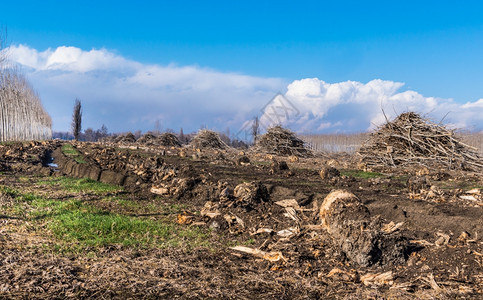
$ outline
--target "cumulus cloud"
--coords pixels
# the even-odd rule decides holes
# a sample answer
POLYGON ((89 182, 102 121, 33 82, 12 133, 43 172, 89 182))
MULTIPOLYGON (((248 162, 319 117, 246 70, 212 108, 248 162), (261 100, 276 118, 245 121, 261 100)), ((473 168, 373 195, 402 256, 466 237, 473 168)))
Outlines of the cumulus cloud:
POLYGON ((273 111, 278 110, 280 116, 287 105, 281 105, 277 99, 263 112, 262 121, 267 127, 277 123, 282 123, 299 132, 350 132, 370 130, 386 121, 386 117, 390 119, 403 112, 414 111, 426 115, 438 122, 445 117, 445 123, 452 127, 461 128, 482 129, 483 99, 461 105, 450 99, 446 99, 430 97, 425 97, 415 91, 400 91, 403 87, 404 83, 376 79, 364 84, 360 82, 350 81, 335 83, 328 83, 314 77, 300 80, 296 80, 289 84, 285 96, 285 101, 297 109, 297 113, 292 112, 281 119, 273 117, 273 111))
POLYGON ((183 127, 186 131, 197 130, 201 125, 218 130, 232 129, 232 133, 249 126, 249 121, 256 115, 261 115, 260 120, 265 127, 280 123, 298 132, 322 133, 327 132, 350 132, 365 131, 386 121, 382 109, 390 119, 407 110, 425 114, 437 121, 445 117, 445 123, 458 128, 482 129, 483 99, 462 104, 449 99, 426 97, 415 91, 405 90, 403 83, 377 79, 364 83, 353 81, 329 83, 317 78, 306 78, 289 83, 279 78, 266 78, 226 72, 195 66, 144 64, 128 59, 106 49, 94 49, 87 51, 74 47, 61 47, 39 51, 24 45, 18 45, 8 48, 10 60, 22 66, 31 82, 40 95, 47 110, 53 118, 55 130, 69 130, 73 102, 75 98, 81 98, 84 110, 84 128, 91 127, 98 128, 104 123, 111 131, 152 130, 157 122, 165 128, 177 129, 183 127))
POLYGON ((73 101, 77 97, 81 99, 84 107, 84 126, 100 127, 103 123, 113 131, 144 130, 152 130, 158 120, 164 128, 195 130, 203 126, 224 130, 228 127, 236 128, 250 115, 256 114, 260 104, 264 102, 286 86, 286 82, 278 78, 265 78, 225 72, 194 66, 188 66, 144 64, 127 59, 105 49, 85 51, 75 47, 61 47, 39 51, 23 45, 9 47, 9 59, 24 67, 30 80, 41 95, 44 104, 54 119, 54 130, 68 130, 73 101))

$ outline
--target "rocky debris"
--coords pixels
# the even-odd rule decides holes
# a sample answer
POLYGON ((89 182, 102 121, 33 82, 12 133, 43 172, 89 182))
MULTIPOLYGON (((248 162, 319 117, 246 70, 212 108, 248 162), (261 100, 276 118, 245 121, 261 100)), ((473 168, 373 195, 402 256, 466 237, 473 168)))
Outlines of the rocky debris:
POLYGON ((394 120, 390 122, 389 121, 370 136, 369 140, 364 143, 357 153, 360 157, 361 162, 370 169, 375 168, 396 167, 418 165, 457 170, 462 170, 483 171, 483 160, 478 153, 478 149, 465 144, 458 139, 453 131, 424 119, 419 115, 413 112, 408 112, 400 115, 394 120))
POLYGON ((340 172, 336 168, 329 166, 323 166, 320 172, 319 173, 320 177, 324 180, 331 180, 334 178, 336 178, 340 177, 340 172))
POLYGON ((335 190, 328 195, 324 200, 320 208, 319 216, 323 226, 333 238, 335 243, 346 255, 350 260, 362 266, 369 266, 378 263, 400 263, 405 260, 406 244, 405 239, 396 232, 386 233, 383 229, 382 221, 379 217, 371 218, 369 211, 365 205, 353 194, 344 190, 335 190))
POLYGON ((243 183, 236 186, 234 190, 235 204, 249 210, 253 209, 258 203, 269 201, 269 194, 267 188, 262 183, 258 182, 250 182, 248 183, 243 183))
POLYGON ((311 151, 305 147, 305 142, 299 138, 291 131, 280 126, 276 126, 268 129, 267 133, 259 137, 255 145, 255 149, 268 153, 273 154, 285 156, 299 156, 304 157, 312 155, 311 151))
POLYGON ((222 141, 218 133, 215 132, 210 130, 209 130, 204 129, 199 131, 195 137, 191 140, 190 144, 193 148, 200 149, 227 149, 228 145, 222 141))

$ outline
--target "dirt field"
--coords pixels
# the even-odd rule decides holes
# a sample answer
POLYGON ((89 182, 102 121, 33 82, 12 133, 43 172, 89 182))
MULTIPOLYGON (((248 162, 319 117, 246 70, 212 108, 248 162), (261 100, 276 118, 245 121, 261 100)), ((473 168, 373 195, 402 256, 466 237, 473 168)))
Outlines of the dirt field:
MULTIPOLYGON (((278 156, 234 150, 213 150, 172 147, 50 142, 0 144, 0 298, 170 298, 193 299, 474 299, 483 299, 483 181, 481 174, 420 168, 375 172, 358 170, 355 158, 346 155, 299 158, 278 156), (335 231, 322 224, 320 209, 327 195, 334 190, 344 190, 357 196, 364 220, 351 213, 338 220, 340 227, 335 231), (330 165, 339 171, 320 173, 330 165), (358 260, 362 254, 370 260, 358 260)), ((350 204, 338 206, 340 215, 351 210, 350 204)))

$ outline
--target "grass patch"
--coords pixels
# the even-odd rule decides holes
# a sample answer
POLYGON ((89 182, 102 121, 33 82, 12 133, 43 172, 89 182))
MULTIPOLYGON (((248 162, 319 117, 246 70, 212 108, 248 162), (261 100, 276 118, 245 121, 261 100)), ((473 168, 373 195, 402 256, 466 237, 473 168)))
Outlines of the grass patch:
POLYGON ((40 181, 39 180, 38 184, 45 185, 51 185, 58 186, 71 192, 90 192, 96 194, 100 194, 116 192, 123 191, 122 187, 117 186, 103 183, 87 178, 82 178, 80 179, 68 177, 57 177, 55 178, 49 178, 48 180, 40 181))
MULTIPOLYGON (((152 248, 181 247, 187 250, 202 246, 206 247, 210 246, 208 240, 209 236, 207 232, 197 227, 184 226, 176 224, 174 219, 156 219, 144 217, 129 216, 102 210, 80 200, 72 199, 66 201, 47 199, 32 193, 24 193, 8 187, 0 186, 1 192, 8 194, 15 200, 13 205, 7 208, 2 206, 3 211, 18 216, 32 224, 31 228, 39 235, 54 238, 51 246, 55 250, 61 252, 77 252, 92 251, 102 247, 113 245, 135 248, 152 248)), ((168 210, 174 209, 168 206, 168 210)))
POLYGON ((65 155, 73 159, 78 163, 82 163, 80 164, 86 163, 86 162, 80 152, 70 144, 64 144, 62 147, 62 151, 64 154, 65 155))
POLYGON ((384 175, 380 173, 374 172, 367 172, 359 170, 343 170, 339 172, 341 173, 341 175, 364 179, 375 178, 383 177, 384 175))
POLYGON ((57 239, 61 240, 65 243, 63 246, 74 250, 92 247, 96 248, 111 245, 119 245, 144 248, 152 246, 163 247, 175 247, 181 245, 191 247, 202 245, 206 239, 206 235, 198 228, 194 227, 181 227, 176 224, 163 221, 129 216, 101 211, 91 206, 86 205, 79 201, 70 201, 66 203, 56 204, 48 206, 56 208, 48 225, 48 227, 57 239))

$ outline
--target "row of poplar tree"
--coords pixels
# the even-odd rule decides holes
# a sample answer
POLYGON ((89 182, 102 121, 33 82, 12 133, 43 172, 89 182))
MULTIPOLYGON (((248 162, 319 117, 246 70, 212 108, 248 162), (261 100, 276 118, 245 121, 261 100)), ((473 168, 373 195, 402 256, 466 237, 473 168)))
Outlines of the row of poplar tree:
POLYGON ((6 51, 3 47, 5 44, 0 32, 0 141, 14 141, 37 140, 52 139, 52 121, 50 117, 43 107, 39 96, 28 82, 23 74, 7 62, 6 51))

